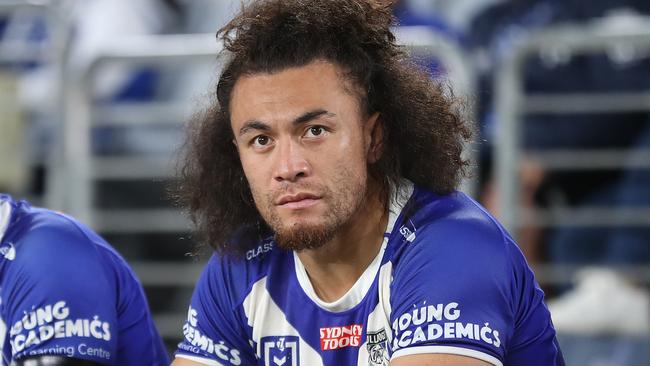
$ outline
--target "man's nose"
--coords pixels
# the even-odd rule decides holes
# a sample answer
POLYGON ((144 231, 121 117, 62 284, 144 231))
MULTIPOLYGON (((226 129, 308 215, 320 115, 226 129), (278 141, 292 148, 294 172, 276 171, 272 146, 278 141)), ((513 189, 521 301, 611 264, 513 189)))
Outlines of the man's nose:
POLYGON ((311 168, 300 147, 298 144, 292 141, 286 141, 279 144, 277 152, 276 170, 274 176, 275 180, 279 182, 294 182, 301 178, 308 176, 311 172, 311 168))

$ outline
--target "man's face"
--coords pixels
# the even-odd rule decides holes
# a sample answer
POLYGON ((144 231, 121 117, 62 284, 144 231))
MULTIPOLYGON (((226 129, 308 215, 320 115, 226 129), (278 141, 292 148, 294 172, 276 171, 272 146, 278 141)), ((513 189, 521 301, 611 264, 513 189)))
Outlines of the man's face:
POLYGON ((273 74, 261 73, 243 76, 236 82, 231 99, 231 123, 244 172, 249 183, 255 203, 262 216, 275 232, 278 243, 287 249, 299 250, 319 247, 332 239, 340 228, 353 221, 366 196, 368 163, 373 161, 372 133, 378 115, 365 119, 360 111, 358 97, 352 94, 339 67, 325 61, 315 61, 305 66, 290 68, 273 74))

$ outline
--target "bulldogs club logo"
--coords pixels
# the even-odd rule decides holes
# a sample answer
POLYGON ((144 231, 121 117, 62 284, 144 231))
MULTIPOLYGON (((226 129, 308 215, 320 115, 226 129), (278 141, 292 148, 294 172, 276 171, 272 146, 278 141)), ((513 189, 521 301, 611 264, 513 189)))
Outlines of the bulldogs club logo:
POLYGON ((389 363, 389 359, 386 350, 387 338, 386 333, 384 329, 377 332, 368 332, 366 340, 369 357, 369 366, 387 366, 389 363))
POLYGON ((296 336, 269 336, 261 338, 262 348, 262 356, 265 366, 299 366, 299 338, 296 336))

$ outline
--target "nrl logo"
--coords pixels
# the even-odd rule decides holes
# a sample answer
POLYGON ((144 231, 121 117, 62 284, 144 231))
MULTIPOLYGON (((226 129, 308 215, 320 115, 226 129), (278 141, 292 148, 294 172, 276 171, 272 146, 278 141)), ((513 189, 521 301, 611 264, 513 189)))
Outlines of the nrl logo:
POLYGON ((264 366, 299 366, 299 338, 296 336, 270 336, 261 338, 264 366))

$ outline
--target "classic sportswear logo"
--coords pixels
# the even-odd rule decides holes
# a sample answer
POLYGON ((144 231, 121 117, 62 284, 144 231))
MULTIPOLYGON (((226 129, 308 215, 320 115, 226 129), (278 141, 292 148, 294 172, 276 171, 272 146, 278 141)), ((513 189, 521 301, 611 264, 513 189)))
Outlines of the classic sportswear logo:
POLYGON ((362 325, 352 324, 353 325, 320 328, 320 341, 322 350, 333 350, 348 347, 359 347, 361 343, 362 325))
POLYGON ((413 222, 409 219, 407 223, 400 227, 399 231, 406 240, 406 241, 410 243, 414 241, 416 237, 416 234, 417 230, 413 222))
POLYGON ((14 246, 12 243, 8 243, 8 246, 4 246, 0 248, 0 255, 1 255, 5 258, 13 261, 16 257, 16 251, 14 246))

